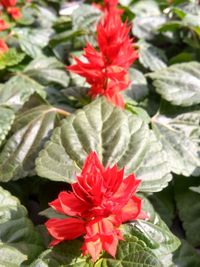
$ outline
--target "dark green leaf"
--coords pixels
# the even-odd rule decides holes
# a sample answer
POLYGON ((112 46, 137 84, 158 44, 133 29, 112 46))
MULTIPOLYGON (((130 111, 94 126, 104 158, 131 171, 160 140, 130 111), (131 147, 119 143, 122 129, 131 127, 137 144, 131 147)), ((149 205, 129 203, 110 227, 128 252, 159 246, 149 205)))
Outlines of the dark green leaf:
POLYGON ((174 262, 176 265, 178 267, 198 267, 200 266, 200 256, 190 244, 183 240, 182 239, 182 243, 179 249, 175 253, 173 258, 174 262))
POLYGON ((168 226, 169 227, 171 227, 175 216, 175 205, 174 201, 173 190, 170 185, 168 187, 161 191, 150 196, 149 198, 155 209, 168 226))
POLYGON ((0 179, 2 182, 6 182, 12 179, 16 180, 17 179, 25 177, 33 173, 35 165, 35 159, 42 148, 46 140, 54 127, 56 116, 56 109, 48 106, 40 106, 29 110, 21 115, 16 119, 15 123, 19 127, 13 126, 17 128, 14 133, 9 139, 5 145, 0 155, 0 179))
POLYGON ((199 246, 200 244, 200 234, 199 230, 200 224, 200 219, 199 215, 200 211, 200 194, 196 192, 194 192, 189 189, 191 186, 195 186, 199 185, 198 179, 192 178, 188 179, 183 177, 177 177, 175 181, 175 198, 180 218, 183 224, 183 227, 185 230, 187 240, 193 245, 195 246, 199 246))
POLYGON ((38 83, 24 74, 20 73, 14 77, 9 80, 5 85, 0 88, 0 105, 3 105, 11 108, 15 110, 19 110, 23 105, 30 97, 33 93, 37 92, 39 94, 44 97, 45 93, 42 86, 38 83))
POLYGON ((0 106, 0 146, 2 142, 5 138, 10 129, 15 117, 14 112, 10 109, 3 107, 0 106))
POLYGON ((90 267, 94 266, 88 257, 81 257, 81 248, 82 242, 78 240, 73 240, 75 241, 69 241, 64 243, 57 246, 52 249, 47 250, 42 253, 37 260, 34 261, 31 265, 31 267, 61 267, 59 266, 66 267, 70 266, 73 267, 90 267))
POLYGON ((26 75, 37 81, 39 83, 45 86, 50 85, 53 83, 58 84, 64 87, 67 87, 69 83, 69 78, 65 69, 64 65, 56 59, 52 57, 42 57, 34 60, 25 68, 24 73, 26 75))
POLYGON ((18 266, 19 262, 25 260, 27 255, 29 261, 33 260, 41 251, 43 248, 42 241, 39 235, 35 230, 31 222, 27 217, 27 212, 24 206, 21 205, 17 198, 13 197, 9 192, 5 190, 0 187, 0 210, 1 214, 0 221, 0 230, 1 228, 0 235, 1 248, 5 253, 6 249, 7 251, 6 255, 0 257, 0 263, 2 259, 9 263, 9 259, 11 264, 5 266, 18 266), (5 257, 9 257, 9 254, 11 259, 5 257), (21 253, 26 254, 22 255, 21 253))

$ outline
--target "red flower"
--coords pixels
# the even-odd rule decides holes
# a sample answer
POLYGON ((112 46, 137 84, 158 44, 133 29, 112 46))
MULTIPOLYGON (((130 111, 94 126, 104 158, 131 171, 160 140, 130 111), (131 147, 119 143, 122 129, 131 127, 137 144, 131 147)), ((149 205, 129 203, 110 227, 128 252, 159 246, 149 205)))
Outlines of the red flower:
POLYGON ((4 40, 0 39, 0 55, 1 55, 7 52, 9 49, 7 45, 4 40))
POLYGON ((122 223, 130 220, 134 220, 138 218, 145 218, 146 216, 141 210, 142 200, 134 195, 141 180, 137 180, 133 174, 123 179, 124 173, 124 169, 118 170, 116 166, 104 168, 100 162, 95 152, 91 152, 86 160, 81 173, 77 178, 77 182, 72 185, 72 192, 61 192, 56 200, 55 200, 49 205, 57 211, 73 218, 59 219, 51 219, 47 221, 46 226, 49 232, 54 238, 51 245, 55 245, 65 240, 69 240, 74 239, 84 234, 84 244, 82 248, 83 254, 87 254, 89 253, 94 261, 98 258, 99 254, 104 250, 114 257, 116 252, 118 241, 123 239, 119 227, 122 223))
POLYGON ((0 31, 1 31, 5 30, 9 28, 9 24, 8 24, 2 19, 0 19, 0 31))
POLYGON ((15 7, 8 7, 7 10, 8 14, 10 14, 11 15, 13 19, 17 20, 21 18, 22 16, 22 15, 19 8, 15 7))
POLYGON ((5 8, 8 14, 12 16, 12 18, 16 20, 21 18, 21 16, 22 16, 19 8, 17 7, 15 7, 17 2, 16 0, 0 0, 0 4, 5 8))
POLYGON ((5 9, 9 7, 14 7, 16 4, 17 0, 0 0, 0 3, 5 9))
MULTIPOLYGON (((117 106, 124 108, 124 102, 120 92, 126 89, 130 82, 128 76, 128 69, 133 62, 138 58, 138 53, 133 47, 132 39, 129 38, 129 27, 127 27, 127 23, 122 22, 118 11, 115 7, 117 1, 111 1, 110 5, 106 12, 104 17, 101 21, 97 28, 97 36, 99 51, 98 51, 88 43, 84 51, 84 62, 75 57, 76 64, 68 67, 68 70, 72 71, 86 78, 86 80, 91 86, 89 93, 94 98, 98 95, 103 95, 110 101, 117 106)), ((109 3, 108 1, 105 1, 105 5, 109 3)))

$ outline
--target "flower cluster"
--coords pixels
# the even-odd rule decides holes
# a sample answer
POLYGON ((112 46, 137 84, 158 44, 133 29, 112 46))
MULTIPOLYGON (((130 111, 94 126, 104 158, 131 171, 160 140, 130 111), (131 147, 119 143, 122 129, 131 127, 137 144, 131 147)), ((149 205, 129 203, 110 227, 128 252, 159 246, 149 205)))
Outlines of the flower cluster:
POLYGON ((116 166, 104 168, 97 156, 96 152, 91 152, 88 156, 83 167, 81 174, 77 177, 77 181, 72 186, 72 192, 61 192, 56 200, 50 203, 50 206, 58 212, 70 216, 70 218, 62 219, 54 218, 47 221, 46 226, 49 232, 54 239, 50 244, 53 246, 65 240, 71 240, 84 235, 84 243, 82 247, 83 254, 91 254, 93 261, 96 261, 100 253, 104 250, 114 257, 116 253, 117 246, 119 240, 123 240, 123 237, 119 227, 122 223, 140 218, 146 218, 146 216, 141 210, 142 200, 134 195, 141 180, 137 180, 133 174, 123 179, 124 173, 124 169, 118 170, 116 166))
POLYGON ((130 82, 128 74, 128 69, 133 62, 138 58, 138 54, 133 45, 133 41, 129 36, 130 27, 127 26, 127 22, 123 23, 120 16, 121 12, 117 7, 118 1, 114 0, 110 1, 106 0, 104 2, 104 16, 97 27, 97 41, 99 50, 96 50, 89 42, 84 50, 85 61, 75 58, 76 64, 68 67, 68 70, 72 71, 84 77, 91 86, 89 93, 93 98, 99 95, 103 95, 111 102, 117 106, 124 108, 124 100, 120 93, 127 88, 130 82))
POLYGON ((7 12, 12 18, 16 20, 21 18, 21 16, 22 16, 19 8, 17 6, 16 8, 17 0, 0 0, 0 4, 7 12))

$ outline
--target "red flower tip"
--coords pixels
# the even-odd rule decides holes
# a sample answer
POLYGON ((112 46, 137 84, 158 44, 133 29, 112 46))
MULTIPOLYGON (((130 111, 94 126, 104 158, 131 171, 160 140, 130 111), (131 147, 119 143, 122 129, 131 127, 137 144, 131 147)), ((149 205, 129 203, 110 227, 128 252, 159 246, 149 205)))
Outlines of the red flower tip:
POLYGON ((53 246, 65 240, 71 240, 83 235, 84 237, 84 243, 82 249, 83 254, 90 254, 93 260, 95 262, 103 250, 107 251, 111 256, 115 257, 118 241, 123 239, 122 233, 120 232, 119 227, 122 223, 140 218, 148 219, 145 213, 141 211, 142 200, 134 195, 140 183, 140 181, 132 174, 125 178, 124 177, 124 169, 118 170, 117 166, 109 167, 105 168, 100 161, 96 153, 97 152, 91 152, 86 159, 81 174, 77 178, 76 182, 72 184, 72 192, 66 192, 64 191, 59 194, 58 198, 50 203, 50 206, 58 212, 71 217, 72 218, 60 219, 51 219, 46 222, 46 227, 50 234, 55 239, 49 244, 53 246))
POLYGON ((20 9, 16 7, 8 7, 7 10, 8 14, 10 14, 11 15, 13 19, 17 20, 21 18, 22 16, 20 9))
POLYGON ((4 40, 0 39, 0 55, 1 55, 7 52, 9 49, 7 45, 4 40))
POLYGON ((3 19, 0 19, 0 31, 2 31, 8 29, 10 25, 6 23, 3 19))
POLYGON ((84 60, 81 60, 75 57, 75 64, 67 68, 68 70, 76 73, 81 76, 83 76, 91 87, 88 94, 94 98, 100 95, 104 96, 115 105, 124 108, 124 100, 120 93, 127 88, 130 82, 128 74, 128 69, 131 65, 138 57, 138 53, 134 48, 132 40, 129 36, 129 31, 130 29, 127 24, 122 22, 120 15, 116 7, 119 1, 114 0, 112 1, 104 1, 106 10, 104 14, 104 17, 100 22, 97 28, 97 38, 99 49, 98 51, 89 43, 84 50, 84 60))
POLYGON ((17 0, 1 0, 0 3, 6 10, 8 7, 14 7, 16 4, 17 0))

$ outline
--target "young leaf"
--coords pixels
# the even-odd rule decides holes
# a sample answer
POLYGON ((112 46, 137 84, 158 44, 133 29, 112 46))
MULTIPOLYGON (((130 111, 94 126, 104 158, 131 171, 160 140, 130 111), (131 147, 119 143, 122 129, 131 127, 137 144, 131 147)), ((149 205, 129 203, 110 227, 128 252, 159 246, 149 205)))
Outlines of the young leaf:
POLYGON ((24 59, 25 55, 26 54, 21 53, 18 53, 15 49, 10 48, 8 51, 9 52, 3 53, 5 54, 0 55, 0 70, 7 68, 5 67, 10 67, 18 64, 24 59))

